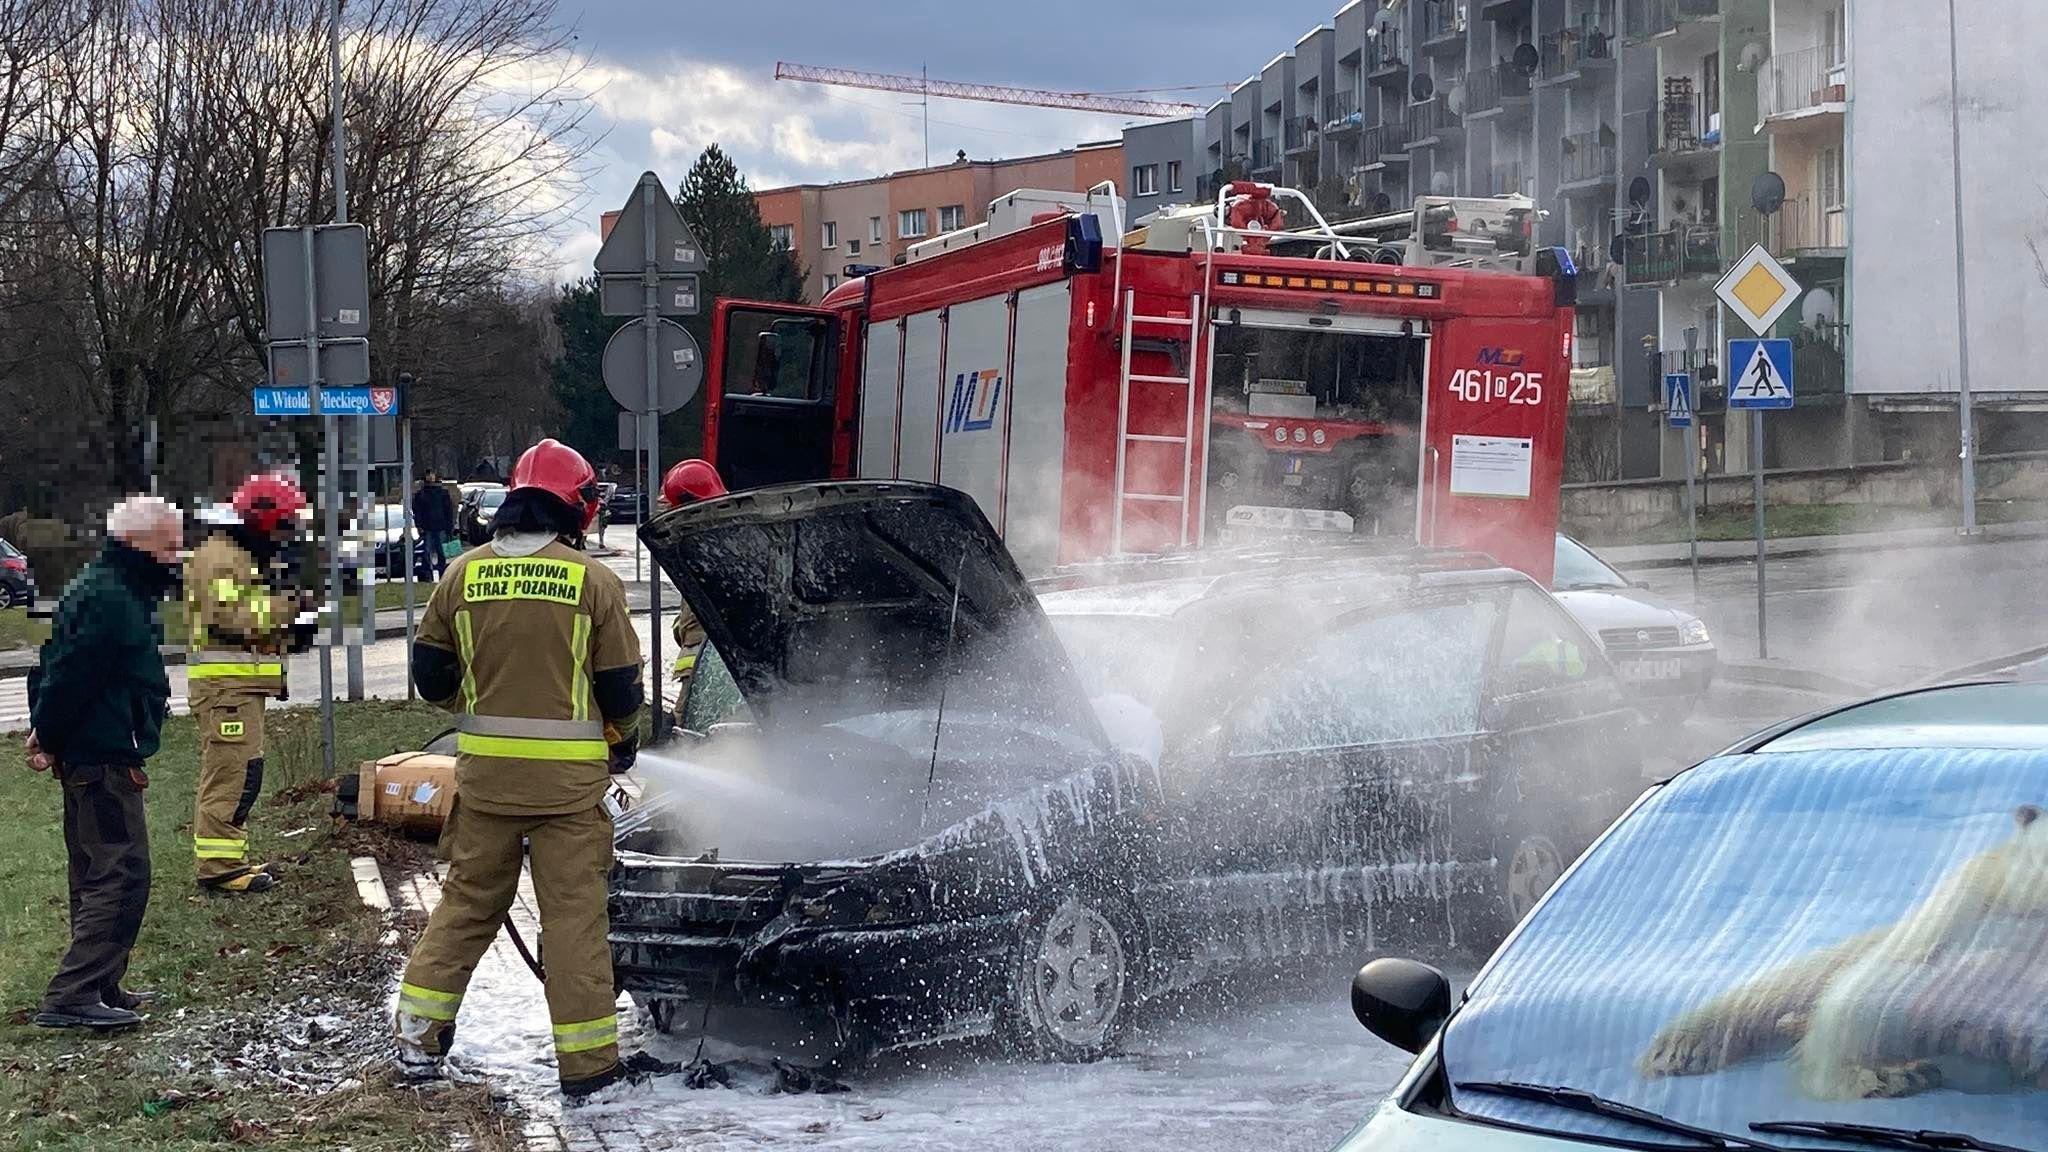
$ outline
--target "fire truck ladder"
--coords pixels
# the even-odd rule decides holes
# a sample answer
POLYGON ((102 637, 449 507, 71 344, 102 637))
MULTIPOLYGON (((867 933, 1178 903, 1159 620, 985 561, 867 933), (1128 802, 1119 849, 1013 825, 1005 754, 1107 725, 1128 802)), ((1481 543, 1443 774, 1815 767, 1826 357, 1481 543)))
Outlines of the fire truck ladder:
POLYGON ((1136 310, 1136 290, 1123 290, 1121 303, 1123 315, 1115 481, 1117 496, 1113 513, 1112 554, 1124 552, 1125 503, 1129 501, 1178 504, 1180 508, 1179 546, 1190 546, 1192 501, 1189 488, 1198 418, 1206 417, 1197 408, 1196 366, 1203 318, 1203 293, 1195 292, 1189 298, 1189 316, 1139 315, 1136 310), (1130 403, 1133 384, 1186 387, 1183 427, 1178 434, 1143 434, 1130 431, 1130 403), (1187 332, 1186 376, 1167 376, 1132 373, 1132 358, 1135 333, 1139 326, 1184 328, 1187 332), (1128 487, 1128 459, 1131 445, 1140 443, 1178 444, 1183 452, 1173 493, 1134 491, 1128 487))

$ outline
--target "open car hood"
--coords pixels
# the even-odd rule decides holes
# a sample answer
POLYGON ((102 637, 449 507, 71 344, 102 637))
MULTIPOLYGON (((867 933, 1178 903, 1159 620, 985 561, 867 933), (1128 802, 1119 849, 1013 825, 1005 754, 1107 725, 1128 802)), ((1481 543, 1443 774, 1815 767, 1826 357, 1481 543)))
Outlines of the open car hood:
POLYGON ((802 730, 852 717, 920 709, 1002 716, 1022 727, 1079 738, 1099 750, 1108 742, 1025 578, 969 495, 943 487, 907 482, 821 482, 756 489, 676 509, 653 520, 640 532, 652 555, 692 606, 763 729, 802 730))

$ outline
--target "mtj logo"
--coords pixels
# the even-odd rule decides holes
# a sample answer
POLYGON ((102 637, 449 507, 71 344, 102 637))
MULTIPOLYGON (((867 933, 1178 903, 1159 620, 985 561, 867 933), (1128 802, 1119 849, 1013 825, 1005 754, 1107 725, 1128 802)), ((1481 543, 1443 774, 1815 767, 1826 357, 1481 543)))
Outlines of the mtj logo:
POLYGON ((999 370, 989 369, 955 375, 946 424, 947 433, 986 430, 993 426, 1004 382, 999 370))

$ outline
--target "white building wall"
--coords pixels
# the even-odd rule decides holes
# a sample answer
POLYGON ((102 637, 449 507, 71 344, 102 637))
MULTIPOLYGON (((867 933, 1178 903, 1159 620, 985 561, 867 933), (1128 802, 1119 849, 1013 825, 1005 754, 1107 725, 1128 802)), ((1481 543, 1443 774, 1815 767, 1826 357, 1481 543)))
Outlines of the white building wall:
MULTIPOLYGON (((1861 394, 1954 393, 1958 359, 1952 205, 1947 4, 1852 3, 1849 40, 1851 106, 1849 123, 1851 392, 1861 394)), ((2037 367, 2048 348, 2048 288, 2028 240, 2048 249, 2048 149, 2042 146, 2040 125, 2048 121, 2048 74, 2038 64, 2048 53, 2048 23, 2036 0, 1957 0, 1966 272, 1972 391, 1985 395, 2048 391, 2048 376, 2037 367)))

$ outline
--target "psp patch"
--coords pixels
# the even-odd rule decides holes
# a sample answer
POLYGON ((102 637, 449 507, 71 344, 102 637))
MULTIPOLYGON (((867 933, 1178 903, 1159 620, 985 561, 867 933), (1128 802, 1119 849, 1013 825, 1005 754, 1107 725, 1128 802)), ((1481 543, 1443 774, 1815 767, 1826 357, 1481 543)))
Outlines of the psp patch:
POLYGON ((584 564, 545 558, 492 558, 473 561, 466 569, 464 583, 464 600, 471 603, 510 600, 537 600, 574 606, 580 603, 586 571, 584 564))
POLYGON ((241 738, 245 731, 244 722, 238 721, 222 721, 219 726, 219 735, 224 738, 241 738))

